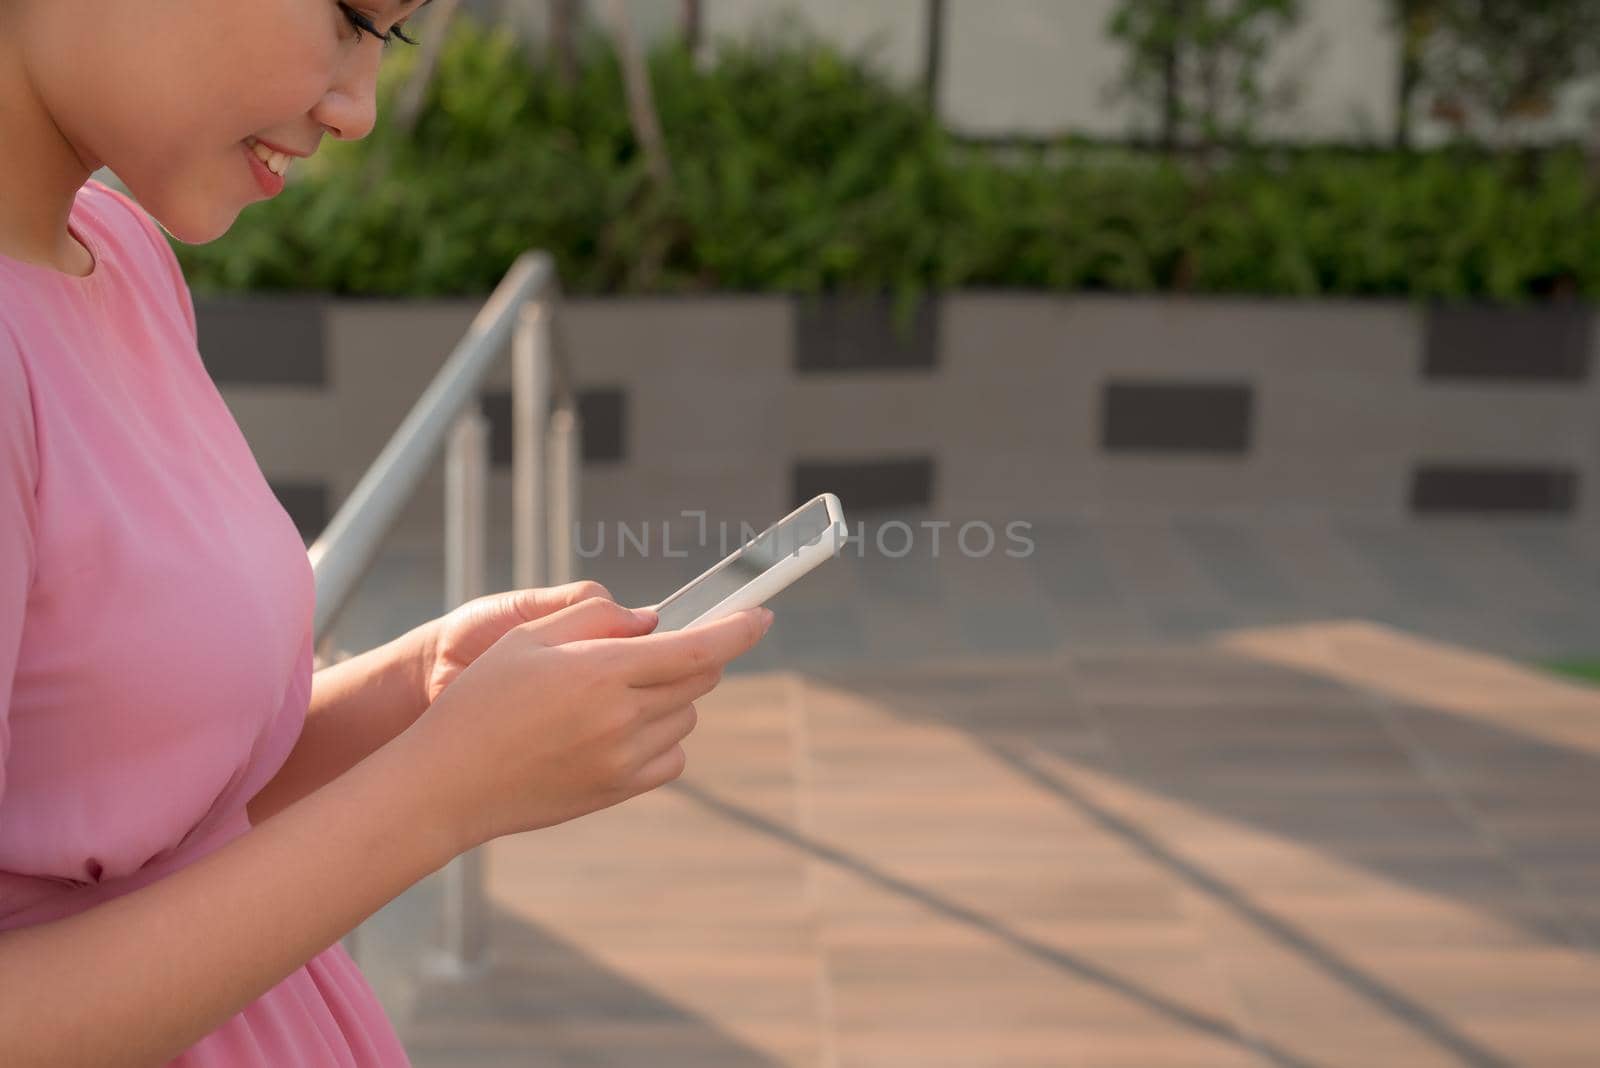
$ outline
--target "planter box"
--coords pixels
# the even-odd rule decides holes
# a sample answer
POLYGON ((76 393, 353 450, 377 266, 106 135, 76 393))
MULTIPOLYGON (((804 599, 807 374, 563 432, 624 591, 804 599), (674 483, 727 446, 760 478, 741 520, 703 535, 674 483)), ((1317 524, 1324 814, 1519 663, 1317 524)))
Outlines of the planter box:
MULTIPOLYGON (((558 315, 583 391, 585 520, 670 521, 689 509, 734 521, 763 522, 828 480, 851 491, 844 503, 854 517, 925 511, 956 520, 1137 515, 1251 514, 1267 510, 1392 520, 1416 515, 1513 513, 1573 521, 1591 516, 1600 422, 1592 374, 1593 318, 1588 309, 1444 309, 1387 301, 1310 301, 955 293, 927 303, 905 324, 895 324, 888 302, 751 296, 568 299, 558 315)), ((204 356, 262 464, 309 539, 349 492, 467 328, 482 302, 233 298, 196 301, 204 356)), ((496 517, 509 522, 509 368, 498 369, 484 396, 494 429, 496 517)), ((443 470, 439 464, 405 516, 406 529, 437 538, 443 470)))

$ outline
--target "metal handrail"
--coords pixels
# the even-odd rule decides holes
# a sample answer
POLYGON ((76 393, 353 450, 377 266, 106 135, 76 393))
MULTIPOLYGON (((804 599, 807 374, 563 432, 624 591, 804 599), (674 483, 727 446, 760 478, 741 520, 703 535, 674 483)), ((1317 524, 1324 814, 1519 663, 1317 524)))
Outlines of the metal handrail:
MULTIPOLYGON (((547 254, 529 251, 518 258, 474 318, 465 335, 308 552, 316 584, 314 642, 326 652, 334 626, 377 557, 378 550, 441 451, 446 455, 445 610, 486 593, 487 488, 489 471, 488 423, 478 402, 483 385, 511 340, 512 364, 513 581, 519 589, 570 581, 576 574, 573 533, 578 507, 579 424, 574 378, 553 335, 559 292, 553 262, 547 254)), ((435 974, 466 975, 482 970, 486 947, 481 858, 474 849, 445 865, 442 943, 428 965, 435 974)), ((346 944, 353 953, 357 948, 353 931, 346 944)))

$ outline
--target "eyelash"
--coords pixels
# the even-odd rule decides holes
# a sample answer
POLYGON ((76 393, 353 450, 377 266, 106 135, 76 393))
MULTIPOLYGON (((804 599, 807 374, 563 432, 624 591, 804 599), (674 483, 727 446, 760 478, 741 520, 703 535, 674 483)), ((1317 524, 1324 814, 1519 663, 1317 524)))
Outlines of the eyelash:
POLYGON ((340 7, 356 30, 358 43, 364 30, 382 41, 386 47, 395 37, 411 46, 420 43, 406 36, 401 31, 399 25, 394 26, 388 35, 379 34, 375 27, 367 17, 356 11, 344 3, 338 3, 340 7))

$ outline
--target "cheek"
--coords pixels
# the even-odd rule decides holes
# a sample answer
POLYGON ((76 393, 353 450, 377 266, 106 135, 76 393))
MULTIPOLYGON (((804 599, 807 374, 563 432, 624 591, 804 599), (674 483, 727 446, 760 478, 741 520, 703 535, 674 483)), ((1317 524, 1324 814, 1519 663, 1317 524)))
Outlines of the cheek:
POLYGON ((239 143, 250 134, 294 130, 303 134, 313 125, 309 116, 334 83, 344 51, 328 0, 175 0, 156 5, 120 4, 106 8, 117 32, 98 36, 120 44, 77 55, 76 70, 99 70, 93 90, 63 87, 62 92, 80 94, 84 127, 105 143, 89 147, 114 168, 147 210, 181 241, 203 244, 224 234, 252 192, 248 170, 242 163, 239 143), (158 15, 139 18, 139 9, 153 9, 158 15))
POLYGON ((270 0, 257 6, 241 5, 253 13, 240 17, 236 31, 239 43, 226 56, 212 55, 201 60, 207 69, 201 83, 209 88, 202 94, 214 101, 210 121, 224 141, 236 141, 250 134, 306 123, 305 117, 327 93, 337 76, 341 50, 336 25, 328 11, 334 7, 330 0, 270 0))
POLYGON ((252 0, 222 4, 214 0, 188 0, 173 5, 111 5, 106 16, 113 32, 96 36, 118 44, 91 58, 106 75, 103 85, 139 87, 137 92, 116 90, 101 98, 113 114, 104 127, 119 132, 122 143, 110 149, 114 154, 163 159, 170 168, 197 164, 253 134, 302 122, 336 78, 340 47, 332 0, 252 0))

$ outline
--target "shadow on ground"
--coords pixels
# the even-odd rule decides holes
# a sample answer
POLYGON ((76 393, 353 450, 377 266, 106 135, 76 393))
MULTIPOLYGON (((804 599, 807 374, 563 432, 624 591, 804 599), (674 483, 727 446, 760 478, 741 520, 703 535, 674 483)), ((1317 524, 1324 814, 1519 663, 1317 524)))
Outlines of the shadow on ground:
POLYGON ((694 1065, 709 1068, 770 1068, 777 1063, 718 1028, 715 1022, 692 1012, 610 970, 550 932, 492 905, 489 920, 496 946, 487 972, 470 980, 428 980, 420 983, 401 1033, 416 1068, 521 1068, 534 1065, 568 1068, 630 1068, 654 1064, 694 1065))

